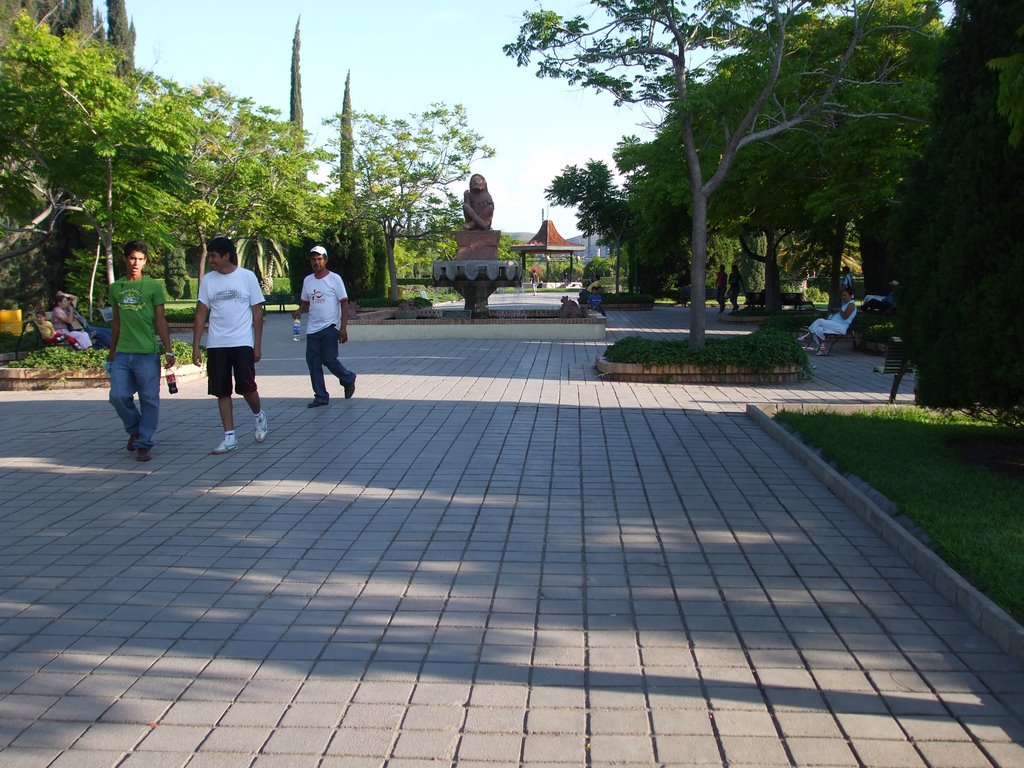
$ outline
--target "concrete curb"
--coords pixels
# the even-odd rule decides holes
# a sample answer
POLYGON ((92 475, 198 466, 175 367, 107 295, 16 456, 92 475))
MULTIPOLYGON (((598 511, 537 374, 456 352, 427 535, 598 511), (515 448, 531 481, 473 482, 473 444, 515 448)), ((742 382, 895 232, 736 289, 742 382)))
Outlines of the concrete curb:
POLYGON ((732 365, 726 365, 720 370, 706 368, 694 365, 648 365, 610 362, 603 356, 598 356, 595 366, 599 373, 608 380, 631 382, 676 383, 694 383, 765 384, 794 382, 798 380, 803 371, 803 366, 780 366, 765 372, 753 372, 748 368, 732 365))
POLYGON ((780 410, 855 412, 886 407, 877 405, 809 405, 768 404, 762 405, 747 403, 746 412, 749 417, 807 467, 810 472, 902 555, 919 574, 941 594, 965 612, 970 621, 1002 650, 1017 661, 1024 662, 1024 627, 954 570, 924 543, 905 528, 846 477, 841 474, 810 447, 772 418, 780 410))

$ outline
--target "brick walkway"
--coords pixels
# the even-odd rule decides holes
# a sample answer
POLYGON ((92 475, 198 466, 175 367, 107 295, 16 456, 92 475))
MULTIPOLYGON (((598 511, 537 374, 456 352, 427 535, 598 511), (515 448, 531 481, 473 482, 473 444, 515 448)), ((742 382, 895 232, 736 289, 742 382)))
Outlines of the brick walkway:
MULTIPOLYGON (((221 437, 215 403, 198 381, 165 398, 152 462, 134 462, 104 391, 0 394, 0 542, 0 765, 11 766, 359 767, 478 766, 1024 766, 1024 675, 852 513, 742 413, 747 402, 884 402, 892 379, 870 372, 877 359, 844 349, 816 362, 816 379, 783 388, 620 384, 597 380, 592 363, 605 344, 480 341, 346 344, 343 361, 359 373, 357 397, 312 411, 302 344, 292 343, 287 316, 270 316, 258 376, 272 430, 265 444, 254 444, 247 411, 236 401, 241 449, 220 458, 208 454, 221 437)), ((688 311, 662 308, 649 313, 609 313, 610 334, 679 335, 688 311)), ((743 329, 721 326, 710 312, 709 331, 735 334, 743 329)))

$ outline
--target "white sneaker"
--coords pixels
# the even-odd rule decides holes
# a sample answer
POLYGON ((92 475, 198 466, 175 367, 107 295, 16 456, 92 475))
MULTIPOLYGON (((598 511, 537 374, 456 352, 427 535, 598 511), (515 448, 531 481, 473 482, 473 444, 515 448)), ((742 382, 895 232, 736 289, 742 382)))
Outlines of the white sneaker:
POLYGON ((254 417, 255 429, 255 441, 258 443, 262 443, 268 435, 268 421, 265 413, 262 413, 254 417))
POLYGON ((233 451, 237 449, 237 442, 235 439, 229 440, 226 438, 211 452, 215 455, 224 454, 233 451))

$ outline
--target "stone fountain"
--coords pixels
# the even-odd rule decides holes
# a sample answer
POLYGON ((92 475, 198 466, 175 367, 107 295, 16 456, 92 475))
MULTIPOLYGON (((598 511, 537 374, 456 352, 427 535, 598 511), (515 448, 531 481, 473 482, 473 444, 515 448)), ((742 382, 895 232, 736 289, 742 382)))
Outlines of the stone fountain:
POLYGON ((498 288, 521 285, 522 273, 519 262, 498 260, 497 250, 501 232, 491 228, 494 206, 483 175, 475 174, 471 177, 469 188, 464 194, 465 230, 453 234, 459 247, 454 260, 441 260, 433 262, 433 278, 435 286, 449 288, 460 294, 465 299, 465 308, 473 319, 489 318, 488 299, 498 288))

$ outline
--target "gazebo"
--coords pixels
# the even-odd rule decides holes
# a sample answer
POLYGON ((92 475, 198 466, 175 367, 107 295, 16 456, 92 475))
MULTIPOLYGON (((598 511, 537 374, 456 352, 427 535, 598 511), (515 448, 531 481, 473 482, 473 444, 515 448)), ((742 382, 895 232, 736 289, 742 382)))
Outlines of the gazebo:
POLYGON ((544 256, 549 260, 554 256, 563 257, 568 254, 570 274, 572 274, 574 253, 586 250, 584 246, 573 243, 562 237, 551 220, 545 219, 535 236, 526 243, 511 246, 512 251, 521 254, 522 273, 526 275, 526 260, 528 255, 532 254, 544 256))

